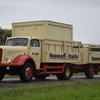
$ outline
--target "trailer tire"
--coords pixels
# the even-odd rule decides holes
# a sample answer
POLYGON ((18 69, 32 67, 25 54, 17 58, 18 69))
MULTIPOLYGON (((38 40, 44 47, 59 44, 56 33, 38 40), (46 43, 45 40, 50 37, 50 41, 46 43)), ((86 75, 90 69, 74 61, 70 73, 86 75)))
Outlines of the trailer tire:
POLYGON ((95 73, 94 66, 95 65, 90 65, 89 67, 85 68, 85 74, 88 79, 93 79, 95 73))
POLYGON ((64 68, 64 72, 60 74, 57 74, 57 78, 60 80, 69 80, 71 77, 73 73, 72 68, 73 67, 69 64, 66 64, 64 68))
POLYGON ((24 82, 28 82, 32 81, 34 70, 33 69, 33 65, 32 67, 31 63, 25 63, 22 69, 20 76, 21 81, 24 82))
POLYGON ((3 79, 5 74, 0 74, 0 81, 3 79))

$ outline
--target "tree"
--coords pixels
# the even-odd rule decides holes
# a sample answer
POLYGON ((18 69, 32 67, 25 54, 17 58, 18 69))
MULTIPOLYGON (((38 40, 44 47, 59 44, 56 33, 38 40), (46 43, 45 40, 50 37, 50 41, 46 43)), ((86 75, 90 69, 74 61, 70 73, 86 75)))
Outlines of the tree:
POLYGON ((6 41, 7 37, 11 37, 12 32, 11 31, 10 29, 4 29, 0 28, 0 45, 4 45, 6 41))

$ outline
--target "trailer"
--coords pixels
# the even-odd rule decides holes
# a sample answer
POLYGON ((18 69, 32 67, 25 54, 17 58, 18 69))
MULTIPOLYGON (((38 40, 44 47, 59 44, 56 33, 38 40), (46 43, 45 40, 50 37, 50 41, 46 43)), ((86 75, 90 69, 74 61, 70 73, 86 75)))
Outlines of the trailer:
POLYGON ((33 77, 37 79, 44 79, 48 76, 52 74, 52 75, 56 75, 59 80, 66 80, 70 79, 73 74, 73 73, 84 72, 87 78, 93 78, 94 74, 98 73, 100 69, 100 45, 83 44, 79 41, 73 41, 73 27, 72 25, 56 22, 45 20, 40 21, 22 22, 12 24, 12 37, 8 38, 6 42, 5 46, 0 46, 0 80, 2 80, 3 79, 5 74, 14 75, 19 75, 22 82, 29 82, 31 81, 33 77))

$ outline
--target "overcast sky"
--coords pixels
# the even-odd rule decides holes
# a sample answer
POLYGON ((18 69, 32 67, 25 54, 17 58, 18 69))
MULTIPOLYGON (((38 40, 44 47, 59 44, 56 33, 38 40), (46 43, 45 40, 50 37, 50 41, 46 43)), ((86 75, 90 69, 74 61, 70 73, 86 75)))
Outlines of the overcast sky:
POLYGON ((82 41, 84 43, 89 43, 100 44, 100 0, 0 0, 0 27, 3 28, 11 28, 11 24, 14 22, 32 21, 39 20, 50 20, 65 23, 74 25, 73 26, 73 28, 74 40, 78 41, 82 41))

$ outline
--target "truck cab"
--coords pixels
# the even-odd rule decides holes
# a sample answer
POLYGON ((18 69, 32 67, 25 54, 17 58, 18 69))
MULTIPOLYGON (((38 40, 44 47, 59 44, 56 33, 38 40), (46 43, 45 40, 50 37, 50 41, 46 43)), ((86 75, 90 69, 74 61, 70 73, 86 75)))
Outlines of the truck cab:
MULTIPOLYGON (((20 53, 21 51, 23 56, 24 53, 24 55, 28 55, 29 56, 34 60, 35 64, 37 67, 37 69, 40 68, 41 53, 41 43, 39 42, 41 42, 38 38, 34 37, 10 37, 12 38, 8 38, 6 42, 6 46, 12 46, 12 48, 15 47, 15 52, 16 51, 15 53, 19 53, 17 51, 16 49, 19 48, 19 51, 20 49, 19 55, 21 55, 20 53)), ((17 57, 16 56, 14 57, 15 54, 13 53, 12 52, 12 56, 11 60, 13 60, 17 57)), ((11 57, 11 53, 9 56, 11 57)), ((7 52, 6 53, 7 55, 7 52)), ((17 55, 18 57, 18 54, 17 55)))
MULTIPOLYGON (((41 44, 39 39, 35 37, 11 37, 7 39, 5 46, 0 46, 0 80, 2 80, 5 74, 16 75, 20 75, 22 81, 28 81, 32 80, 33 74, 33 67, 34 69, 35 70, 40 68, 41 52, 41 44), (25 75, 21 75, 23 74, 23 68, 21 68, 25 66, 27 65, 30 67, 26 67, 26 72, 24 74, 26 73, 26 78, 25 75), (28 77, 30 78, 27 78, 28 77)), ((25 71, 25 68, 24 69, 25 71)))

